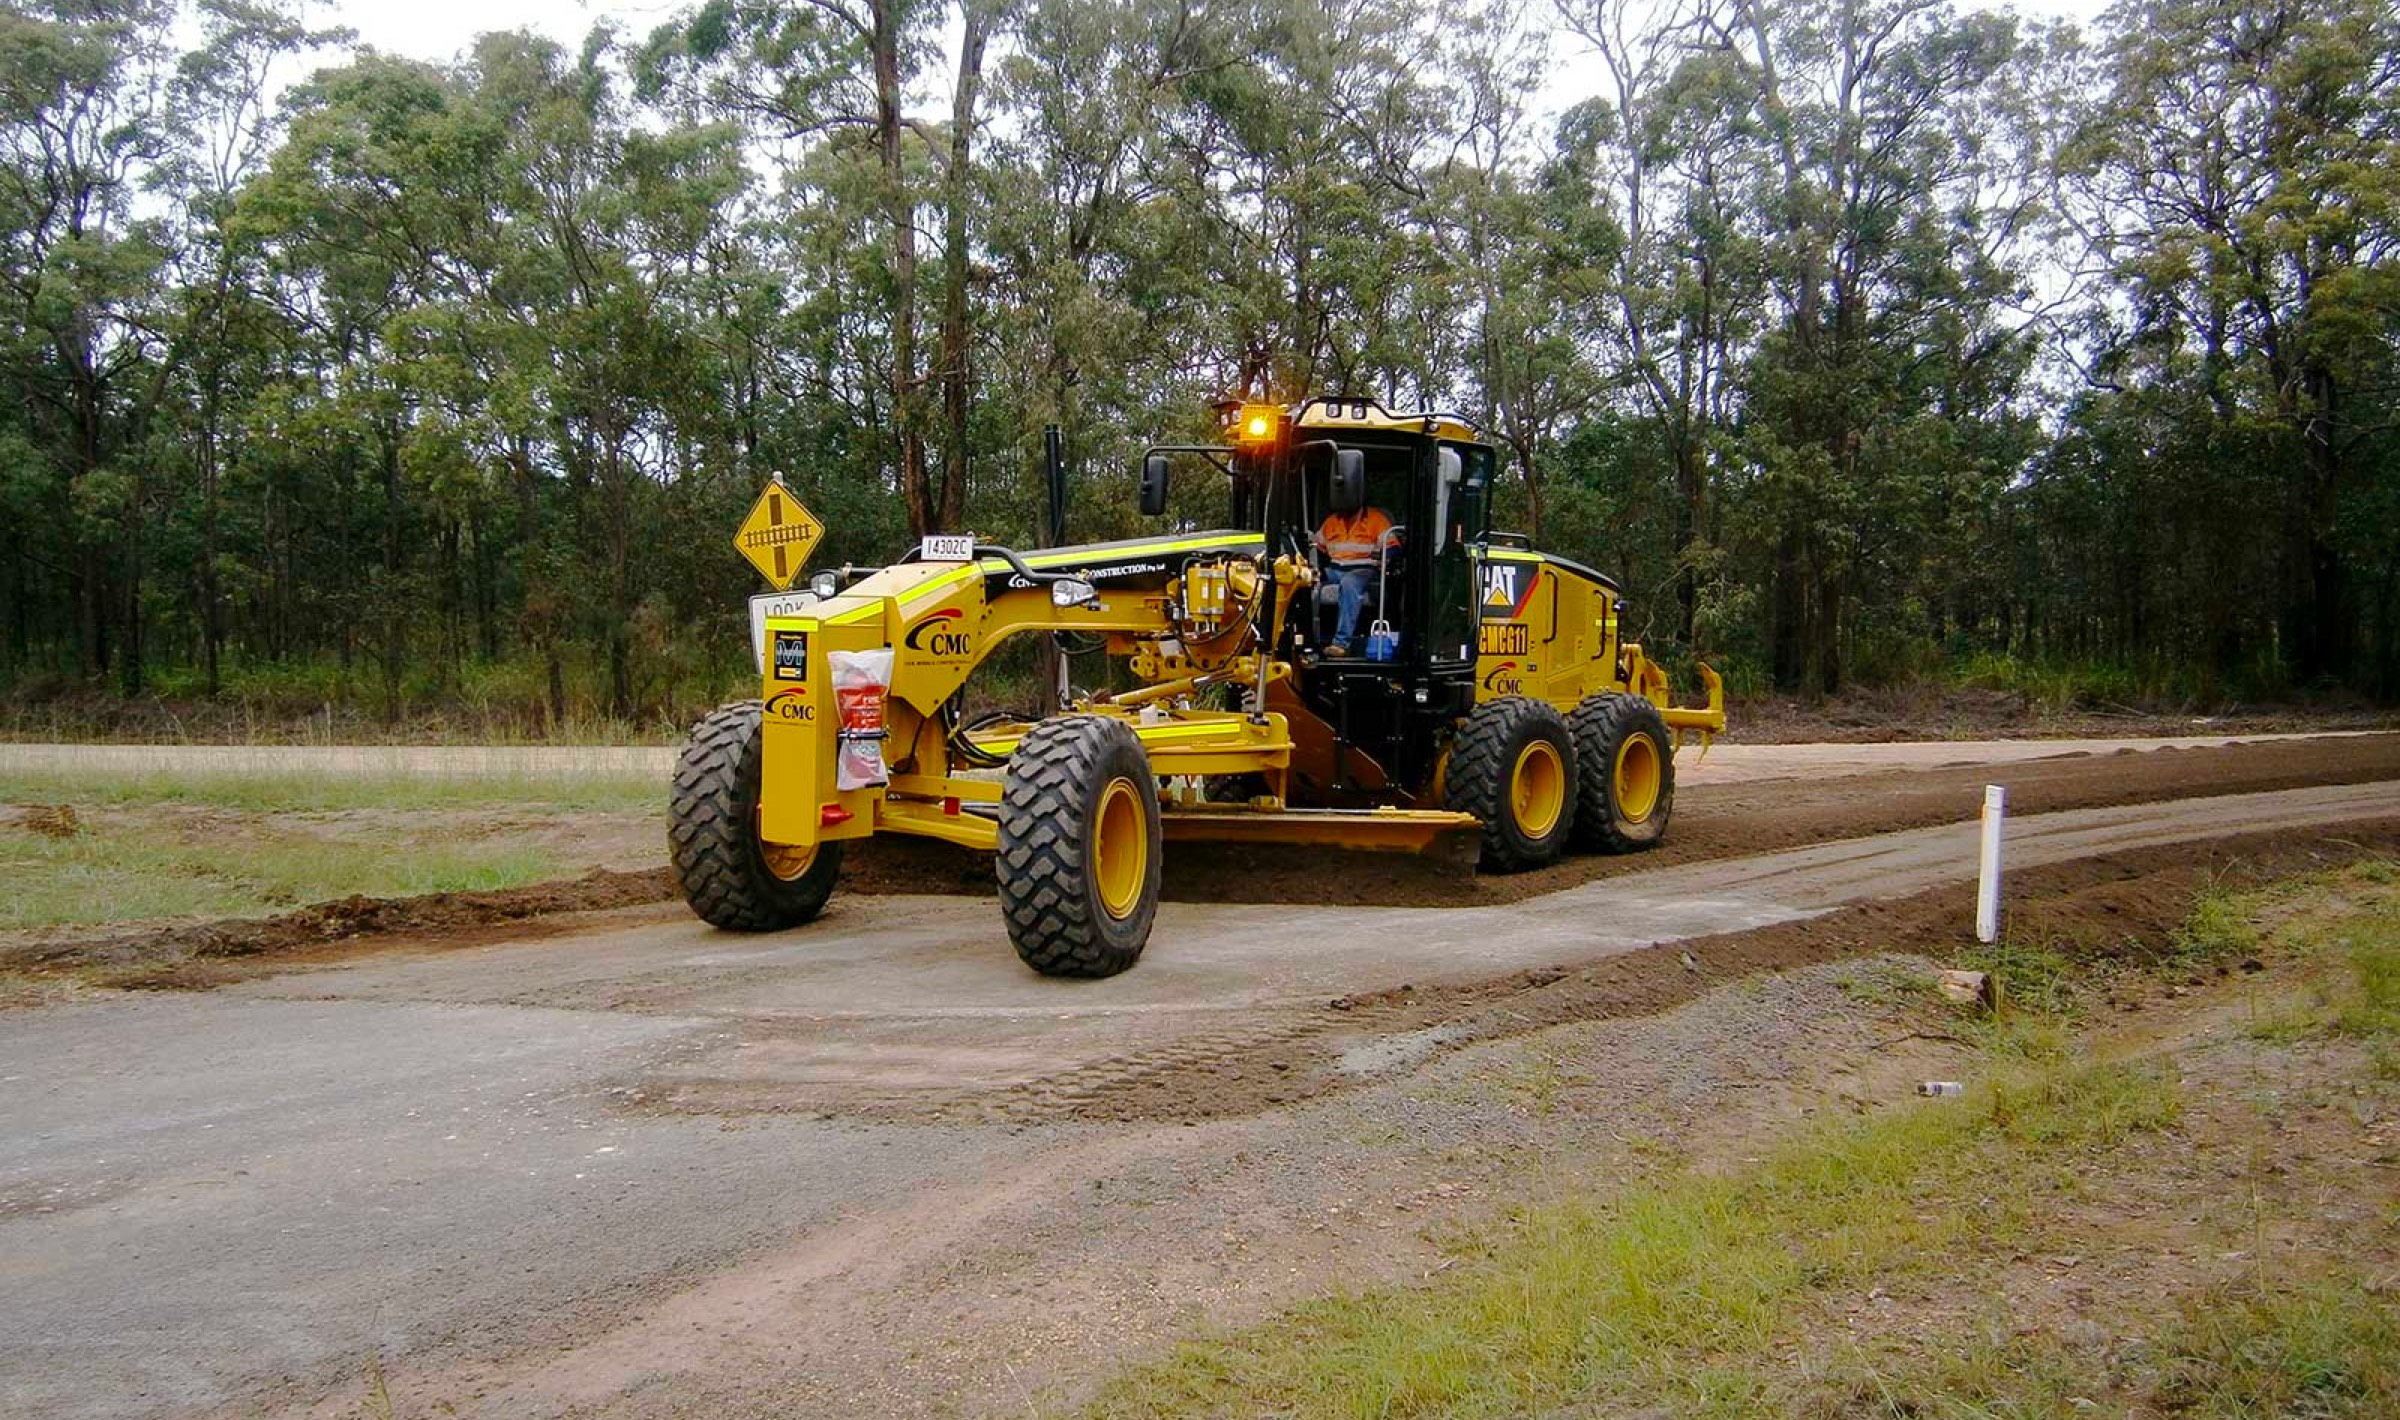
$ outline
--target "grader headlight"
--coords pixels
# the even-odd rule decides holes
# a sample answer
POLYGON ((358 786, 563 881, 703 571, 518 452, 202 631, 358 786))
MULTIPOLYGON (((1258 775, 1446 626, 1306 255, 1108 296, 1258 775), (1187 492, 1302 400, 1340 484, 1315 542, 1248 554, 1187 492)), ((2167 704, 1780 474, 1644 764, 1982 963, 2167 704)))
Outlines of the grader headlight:
POLYGON ((1279 406, 1268 404, 1248 404, 1241 406, 1233 421, 1233 432, 1236 443, 1247 449, 1262 450, 1270 448, 1279 441, 1283 426, 1284 412, 1279 406))

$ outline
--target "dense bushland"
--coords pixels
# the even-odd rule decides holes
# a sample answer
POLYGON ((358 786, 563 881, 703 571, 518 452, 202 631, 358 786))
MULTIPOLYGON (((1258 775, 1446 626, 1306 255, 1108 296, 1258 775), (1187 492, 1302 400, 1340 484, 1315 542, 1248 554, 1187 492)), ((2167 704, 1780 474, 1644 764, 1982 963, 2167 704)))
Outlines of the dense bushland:
POLYGON ((1079 539, 1137 531, 1125 464, 1142 441, 1203 433, 1205 397, 1345 392, 1466 410, 1509 451, 1511 515, 1551 545, 1624 575, 1654 646, 1728 661, 1743 685, 1805 691, 1952 674, 2192 700, 2318 690, 2400 694, 2399 23, 2383 0, 2126 0, 2088 33, 1929 0, 1456 0, 991 0, 701 4, 646 35, 599 27, 577 52, 520 34, 481 35, 447 66, 358 51, 271 0, 154 0, 8 1, 0 32, 0 681, 20 704, 113 691, 400 714, 447 705, 542 725, 664 719, 739 684, 748 575, 727 534, 763 479, 782 471, 833 529, 820 559, 880 562, 929 527, 1033 539, 1043 425, 1066 429, 1079 539))

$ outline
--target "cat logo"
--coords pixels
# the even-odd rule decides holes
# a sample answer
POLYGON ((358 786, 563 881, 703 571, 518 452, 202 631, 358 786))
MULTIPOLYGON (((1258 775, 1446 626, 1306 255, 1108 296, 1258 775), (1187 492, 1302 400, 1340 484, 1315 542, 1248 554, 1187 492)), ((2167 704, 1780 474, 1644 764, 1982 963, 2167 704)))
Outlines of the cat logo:
POLYGON ((972 636, 957 627, 965 614, 960 608, 946 608, 937 611, 911 628, 904 636, 904 645, 911 650, 937 660, 955 660, 967 658, 972 652, 972 636))
POLYGON ((1522 563, 1487 562, 1480 569, 1481 584, 1480 613, 1485 620, 1506 620, 1518 617, 1531 598, 1532 584, 1538 580, 1539 572, 1522 563))
POLYGON ((1514 695, 1523 693, 1523 682, 1521 677, 1515 673, 1518 669, 1518 662, 1512 660, 1503 662, 1483 677, 1482 684, 1485 689, 1496 695, 1514 695))

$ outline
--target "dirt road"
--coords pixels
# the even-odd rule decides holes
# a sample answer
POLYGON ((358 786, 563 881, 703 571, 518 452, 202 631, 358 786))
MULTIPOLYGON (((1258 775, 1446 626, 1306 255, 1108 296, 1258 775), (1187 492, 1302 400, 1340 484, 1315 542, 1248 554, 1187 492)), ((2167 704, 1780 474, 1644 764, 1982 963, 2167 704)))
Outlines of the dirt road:
MULTIPOLYGON (((389 1386, 399 1414, 958 1414, 1022 1408, 1117 1355, 1202 1319, 1245 1316, 1329 1278, 1393 1275, 1430 1257, 1413 1223, 1358 1214, 1364 1195, 1436 1215, 1569 1125, 1535 1112, 1541 1058, 1491 1044, 1549 1023, 1534 994, 1582 971, 1589 1014, 1635 1017, 1611 1041, 1628 1093, 1611 1129, 1691 1129, 1722 1103, 1724 1076, 1794 1079, 1860 1016, 1820 973, 1728 986, 1760 970, 1880 950, 1871 941, 1795 946, 1818 913, 1956 884, 1970 870, 1973 828, 1963 823, 1624 873, 1521 902, 1455 909, 1169 903, 1143 966, 1104 983, 1032 978, 1010 956, 986 903, 962 898, 844 896, 815 928, 757 939, 712 934, 670 905, 593 915, 542 936, 386 949, 199 993, 109 993, 4 1019, 0 1046, 0 1415, 353 1414, 370 1388, 389 1386), (1715 986, 1707 1012, 1646 1017, 1715 986), (1762 927, 1756 938, 1654 946, 1762 927)), ((2029 815, 2011 821, 2011 863, 2030 880, 2104 855, 2154 866, 2203 853, 2210 842, 2396 841, 2400 783, 2389 780, 2029 815)))
MULTIPOLYGON (((603 777, 665 780, 676 750, 657 746, 253 746, 0 743, 0 773, 103 774, 406 776, 497 779, 603 777)), ((2127 750, 2183 749, 2380 733, 2371 730, 2335 732, 2060 740, 2030 739, 1837 744, 1719 744, 1704 757, 1687 753, 1679 762, 1680 781, 1691 785, 2024 762, 2071 754, 2109 754, 2127 750)))

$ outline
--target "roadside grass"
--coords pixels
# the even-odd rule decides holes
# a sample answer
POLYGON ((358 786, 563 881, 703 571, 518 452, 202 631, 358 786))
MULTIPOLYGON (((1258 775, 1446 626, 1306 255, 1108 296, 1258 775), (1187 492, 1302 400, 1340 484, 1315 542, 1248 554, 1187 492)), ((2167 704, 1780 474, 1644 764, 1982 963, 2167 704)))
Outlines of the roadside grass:
POLYGON ((1913 1417, 1917 1420, 2025 1420, 2102 1415, 2170 1415, 2185 1420, 2377 1420, 2400 1413, 2400 1316, 2367 1286, 2349 1278, 2317 1278, 2285 1285, 2236 1284, 2205 1288, 2180 1300, 2152 1335, 2110 1349, 2070 1343, 2051 1330, 2028 1331, 2001 1314, 1961 1329, 1950 1345, 1844 1349, 1812 1376, 1771 1378, 1761 1383, 1758 1414, 1831 1420, 1835 1417, 1913 1417))
POLYGON ((480 776, 335 773, 307 774, 201 770, 110 773, 0 770, 0 803, 130 807, 170 804, 260 813, 518 808, 531 812, 664 812, 666 785, 653 776, 519 772, 480 776))
POLYGON ((1776 1348, 1798 1303, 1920 1268, 1947 1268, 1964 1250, 2014 1247, 2039 1228, 2045 1198, 2072 1187, 2078 1161, 2175 1120, 2180 1105, 2173 1075, 2141 1064, 2100 1063, 2014 1074, 1957 1103, 1930 1104, 1817 1131, 1730 1175, 1690 1174, 1604 1202, 1527 1211, 1456 1281, 1421 1290, 1366 1293, 1318 1302, 1251 1334, 1190 1344, 1121 1380, 1093 1404, 1092 1415, 1515 1416, 1573 1405, 1595 1412, 1668 1402, 1679 1415, 1767 1415, 1756 1358, 1776 1348))
POLYGON ((565 876, 571 866, 541 849, 464 841, 378 839, 334 840, 249 828, 237 835, 191 837, 85 826, 70 837, 56 838, 13 827, 0 827, 0 931, 76 924, 102 924, 190 916, 239 916, 263 914, 356 894, 387 896, 512 887, 565 876))
POLYGON ((201 772, 0 772, 0 805, 64 806, 76 814, 73 832, 54 836, 0 814, 0 931, 179 918, 260 915, 354 895, 381 897, 516 887, 573 875, 589 863, 546 826, 565 821, 624 822, 627 816, 664 818, 664 786, 647 776, 508 773, 486 776, 201 772))
MULTIPOLYGON (((1994 950, 1981 963, 2006 979, 2002 1018, 1974 1037, 1990 1078, 1959 1100, 1921 1102, 1806 1130, 1735 1171, 1683 1170, 1607 1197, 1527 1208, 1455 1244, 1464 1263, 1424 1286, 1349 1293, 1302 1305, 1259 1327, 1190 1342, 1113 1380, 1084 1410, 1088 1418, 1642 1416, 1644 1420, 1890 1417, 1935 1420, 2170 1414, 2201 1420, 2355 1420, 2400 1415, 2400 1311, 2329 1249, 2285 1253, 2233 1280, 2149 1292, 2107 1319, 2107 1344, 2014 1313, 1998 1279, 2030 1256, 2110 1247, 2076 1211, 2097 1180, 2129 1158, 2173 1159, 2186 1102, 2174 1051, 2109 1045, 2078 1033, 2099 990, 2059 951, 2017 942, 1994 950), (1855 1325, 1861 1297, 1970 1296, 1969 1310, 1887 1328, 1855 1325)), ((2374 1074, 2391 1078, 2389 1043, 2400 1028, 2400 872, 2371 863, 2250 893, 2206 892, 2154 971, 2171 983, 2256 951, 2302 970, 2263 978, 2300 1036, 2369 1042, 2374 1074)), ((1870 971, 1844 987, 1866 1000, 1905 1000, 1907 985, 1870 971)))
POLYGON ((2389 864, 2365 864, 2347 874, 2333 874, 2317 880, 2318 893, 2291 915, 2275 933, 2279 947, 2299 957, 2305 973, 2301 995, 2260 1017, 2250 1028, 2254 1038, 2279 1044, 2311 1040, 2347 1040, 2367 1045, 2384 1076, 2400 1076, 2400 870, 2389 864))

